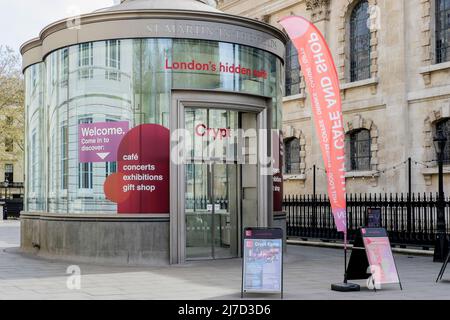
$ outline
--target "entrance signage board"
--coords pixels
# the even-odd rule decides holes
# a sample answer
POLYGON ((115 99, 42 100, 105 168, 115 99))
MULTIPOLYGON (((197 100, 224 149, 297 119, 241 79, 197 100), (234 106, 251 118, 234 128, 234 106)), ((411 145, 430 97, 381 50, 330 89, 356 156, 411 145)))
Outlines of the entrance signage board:
POLYGON ((206 137, 210 137, 214 140, 218 139, 220 140, 224 139, 231 138, 232 134, 232 130, 229 128, 210 128, 206 125, 202 123, 199 123, 195 128, 195 132, 196 136, 203 137, 208 136, 206 137))
POLYGON ((129 129, 129 121, 121 121, 118 122, 82 123, 78 125, 78 131, 79 149, 78 151, 80 163, 103 162, 115 162, 117 159, 117 152, 120 142, 127 133, 129 129))
POLYGON ((264 69, 255 69, 247 68, 244 66, 232 64, 222 62, 214 63, 210 61, 207 62, 195 60, 185 61, 179 61, 169 62, 169 59, 165 59, 165 70, 188 71, 205 72, 223 74, 233 74, 264 79, 268 79, 269 73, 264 69))
POLYGON ((244 230, 243 262, 242 293, 247 292, 274 293, 280 293, 282 296, 283 288, 283 230, 276 228, 248 228, 244 230))

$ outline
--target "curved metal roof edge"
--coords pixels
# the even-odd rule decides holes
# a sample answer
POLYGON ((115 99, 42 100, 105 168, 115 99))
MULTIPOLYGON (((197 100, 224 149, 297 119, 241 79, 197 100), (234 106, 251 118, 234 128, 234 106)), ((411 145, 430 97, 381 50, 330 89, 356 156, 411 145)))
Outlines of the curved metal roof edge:
MULTIPOLYGON (((196 15, 200 17, 214 17, 222 20, 229 20, 229 22, 238 22, 246 24, 249 28, 254 27, 254 29, 263 29, 276 36, 280 40, 287 44, 288 39, 285 33, 273 26, 269 24, 256 20, 244 17, 222 13, 179 10, 140 10, 136 11, 130 10, 125 10, 121 11, 97 12, 81 15, 81 24, 83 24, 83 20, 93 19, 87 23, 94 23, 103 20, 100 18, 114 18, 110 20, 122 20, 121 17, 126 15, 135 14, 135 18, 139 18, 140 15, 147 14, 167 13, 172 14, 189 14, 194 16, 196 15)), ((27 51, 42 45, 43 41, 48 35, 63 29, 69 29, 67 22, 76 17, 69 17, 69 18, 58 20, 48 25, 41 30, 39 37, 31 39, 21 45, 20 50, 22 55, 27 52, 27 51), (65 26, 61 27, 63 23, 65 26)))

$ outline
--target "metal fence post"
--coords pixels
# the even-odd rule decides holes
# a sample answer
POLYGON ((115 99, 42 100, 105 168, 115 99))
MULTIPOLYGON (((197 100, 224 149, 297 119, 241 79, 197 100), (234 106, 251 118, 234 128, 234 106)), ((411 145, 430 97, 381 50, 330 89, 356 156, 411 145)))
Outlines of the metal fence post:
POLYGON ((312 225, 313 227, 317 227, 316 206, 317 205, 316 200, 316 165, 313 165, 313 195, 312 199, 313 205, 312 216, 312 225))
POLYGON ((411 225, 411 198, 412 194, 411 167, 411 157, 409 157, 408 160, 408 188, 407 207, 407 233, 409 234, 411 231, 412 230, 411 225))

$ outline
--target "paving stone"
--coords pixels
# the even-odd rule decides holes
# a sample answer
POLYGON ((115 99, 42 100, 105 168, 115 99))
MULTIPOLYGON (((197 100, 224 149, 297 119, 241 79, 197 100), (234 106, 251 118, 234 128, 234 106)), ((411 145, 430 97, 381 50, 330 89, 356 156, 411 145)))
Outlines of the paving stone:
MULTIPOLYGON (((114 267, 80 264, 82 274, 80 290, 68 290, 66 283, 69 276, 65 273, 69 263, 58 261, 52 261, 21 254, 16 249, 20 242, 20 226, 18 221, 0 222, 0 299, 53 299, 57 300, 74 299, 104 299, 108 300, 123 299, 143 300, 148 299, 177 300, 200 299, 240 299, 241 269, 241 259, 214 261, 193 262, 186 265, 154 268, 114 267)), ((325 299, 329 300, 348 299, 374 300, 385 299, 450 299, 450 271, 443 277, 447 280, 438 284, 434 282, 441 265, 432 262, 432 257, 395 255, 404 290, 400 291, 399 287, 395 285, 386 286, 376 293, 365 288, 365 281, 351 281, 362 285, 362 291, 357 293, 338 293, 330 290, 330 284, 343 281, 343 250, 325 248, 298 246, 289 246, 285 262, 285 299, 325 299)), ((245 299, 279 299, 278 295, 246 295, 245 299)))

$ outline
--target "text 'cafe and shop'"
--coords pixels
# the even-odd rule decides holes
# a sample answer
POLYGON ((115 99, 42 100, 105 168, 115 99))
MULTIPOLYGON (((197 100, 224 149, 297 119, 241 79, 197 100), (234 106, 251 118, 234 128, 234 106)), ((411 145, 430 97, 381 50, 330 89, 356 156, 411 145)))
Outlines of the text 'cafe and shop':
POLYGON ((248 227, 285 227, 287 217, 282 213, 281 140, 280 136, 283 70, 286 36, 276 28, 261 22, 225 14, 201 1, 178 0, 165 3, 154 0, 128 0, 114 6, 81 16, 76 29, 64 19, 44 28, 39 37, 24 44, 21 48, 26 85, 26 201, 22 221, 22 250, 46 257, 60 257, 68 260, 131 265, 176 264, 195 259, 216 259, 242 256, 241 247, 243 230, 248 227))

